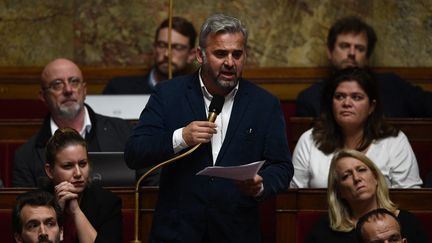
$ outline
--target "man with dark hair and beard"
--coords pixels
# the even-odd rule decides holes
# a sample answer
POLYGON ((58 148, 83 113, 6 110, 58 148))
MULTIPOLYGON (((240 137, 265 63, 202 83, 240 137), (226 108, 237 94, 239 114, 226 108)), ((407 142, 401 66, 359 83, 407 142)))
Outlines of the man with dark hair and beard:
MULTIPOLYGON (((109 81, 103 92, 105 94, 144 94, 153 93, 156 84, 169 78, 168 65, 169 56, 168 49, 169 20, 165 19, 159 26, 156 31, 153 46, 153 66, 149 73, 145 76, 116 77, 109 81)), ((173 76, 183 75, 193 71, 193 62, 195 59, 196 48, 195 50, 196 31, 192 23, 181 17, 173 17, 172 21, 171 42, 171 48, 172 52, 171 61, 173 76)))
MULTIPOLYGON (((329 30, 327 38, 327 56, 333 73, 343 69, 356 67, 361 68, 365 68, 369 67, 371 56, 377 43, 377 36, 374 29, 368 24, 361 19, 355 16, 347 16, 336 21, 329 30)), ((378 91, 382 104, 383 113, 387 117, 432 117, 432 93, 412 84, 391 72, 375 73, 375 80, 377 81, 378 91)), ((305 117, 318 117, 321 110, 321 96, 323 88, 330 79, 327 78, 312 85, 299 93, 296 99, 296 116, 305 117)))
POLYGON ((43 70, 41 77, 41 85, 39 95, 40 99, 46 104, 50 112, 45 119, 39 132, 32 137, 29 141, 16 150, 14 159, 13 178, 12 184, 16 187, 36 187, 40 182, 40 178, 46 178, 44 167, 45 163, 45 144, 58 128, 70 127, 78 131, 88 144, 88 151, 97 152, 105 151, 110 152, 123 151, 125 143, 131 131, 131 126, 127 121, 117 118, 108 117, 97 114, 87 105, 84 104, 86 93, 86 84, 81 71, 77 65, 68 59, 58 58, 47 64, 43 70))
POLYGON ((58 243, 62 240, 63 232, 63 218, 62 211, 56 199, 51 193, 41 190, 35 190, 22 194, 17 197, 17 201, 12 214, 12 223, 14 231, 14 238, 17 243, 40 243, 44 242, 49 243, 58 243))

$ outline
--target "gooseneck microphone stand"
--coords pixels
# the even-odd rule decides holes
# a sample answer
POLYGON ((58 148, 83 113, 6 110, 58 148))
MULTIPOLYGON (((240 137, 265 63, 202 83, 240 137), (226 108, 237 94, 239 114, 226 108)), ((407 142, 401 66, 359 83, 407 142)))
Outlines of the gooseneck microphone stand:
MULTIPOLYGON (((134 223, 134 240, 131 241, 131 243, 141 243, 138 236, 139 232, 139 191, 142 180, 146 178, 150 174, 156 170, 163 167, 188 155, 195 151, 202 143, 199 143, 194 146, 185 152, 179 155, 165 161, 151 168, 145 173, 140 177, 136 183, 135 190, 135 200, 134 223)), ((214 95, 209 108, 209 112, 208 121, 213 122, 216 120, 217 116, 221 111, 224 103, 224 97, 222 96, 214 95)))

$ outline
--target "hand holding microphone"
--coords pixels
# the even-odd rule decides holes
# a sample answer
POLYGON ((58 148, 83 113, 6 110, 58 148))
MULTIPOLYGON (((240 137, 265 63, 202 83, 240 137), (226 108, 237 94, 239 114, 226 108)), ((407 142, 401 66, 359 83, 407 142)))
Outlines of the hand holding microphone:
POLYGON ((183 128, 182 135, 185 142, 190 146, 192 146, 201 143, 209 143, 213 135, 217 133, 216 126, 213 122, 216 120, 217 116, 221 112, 224 102, 224 97, 222 96, 214 95, 210 105, 209 110, 208 121, 194 121, 189 124, 183 128))
POLYGON ((145 178, 154 171, 178 160, 188 155, 193 152, 199 147, 202 142, 208 142, 216 131, 216 126, 214 123, 218 114, 221 112, 224 101, 224 97, 215 95, 212 100, 209 109, 209 114, 208 121, 197 121, 191 122, 187 127, 183 128, 183 132, 182 136, 186 143, 190 146, 195 146, 188 150, 188 151, 163 162, 151 168, 138 179, 136 183, 135 190, 135 200, 134 235, 134 240, 130 241, 133 243, 139 243, 142 241, 138 240, 139 224, 139 191, 140 185, 144 178, 145 178))

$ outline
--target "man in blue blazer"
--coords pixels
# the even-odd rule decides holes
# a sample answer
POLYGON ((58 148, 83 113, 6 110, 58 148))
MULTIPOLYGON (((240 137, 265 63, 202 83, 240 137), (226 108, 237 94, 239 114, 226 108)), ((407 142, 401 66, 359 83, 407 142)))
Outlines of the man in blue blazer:
POLYGON ((195 145, 201 143, 200 147, 191 154, 164 167, 161 173, 159 197, 155 213, 149 242, 260 242, 258 202, 286 189, 293 175, 293 168, 286 138, 285 124, 279 100, 268 92, 241 77, 246 58, 247 32, 238 19, 218 14, 208 18, 201 28, 197 59, 202 67, 193 75, 178 77, 169 82, 161 83, 151 97, 126 145, 125 158, 131 168, 139 168, 151 165, 155 165, 184 152, 195 145), (238 181, 214 177, 195 175, 207 166, 235 166, 251 163, 259 160, 266 160, 264 166, 253 179, 238 181), (225 96, 225 102, 221 112, 214 123, 206 121, 208 107, 214 95, 225 96))

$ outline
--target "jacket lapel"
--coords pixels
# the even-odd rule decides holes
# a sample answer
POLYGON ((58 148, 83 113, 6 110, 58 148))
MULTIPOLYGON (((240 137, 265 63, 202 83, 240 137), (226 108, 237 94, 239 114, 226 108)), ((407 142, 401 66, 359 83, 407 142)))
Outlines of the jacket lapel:
POLYGON ((227 133, 226 135, 217 159, 215 164, 218 164, 221 159, 224 155, 232 140, 235 134, 251 100, 251 98, 246 83, 241 80, 240 79, 239 88, 235 97, 233 107, 231 112, 229 124, 227 129, 227 133))
POLYGON ((188 102, 193 114, 192 118, 194 118, 191 120, 206 120, 206 113, 204 101, 202 92, 198 76, 198 71, 193 77, 189 83, 187 84, 188 86, 186 94, 186 99, 188 102))

